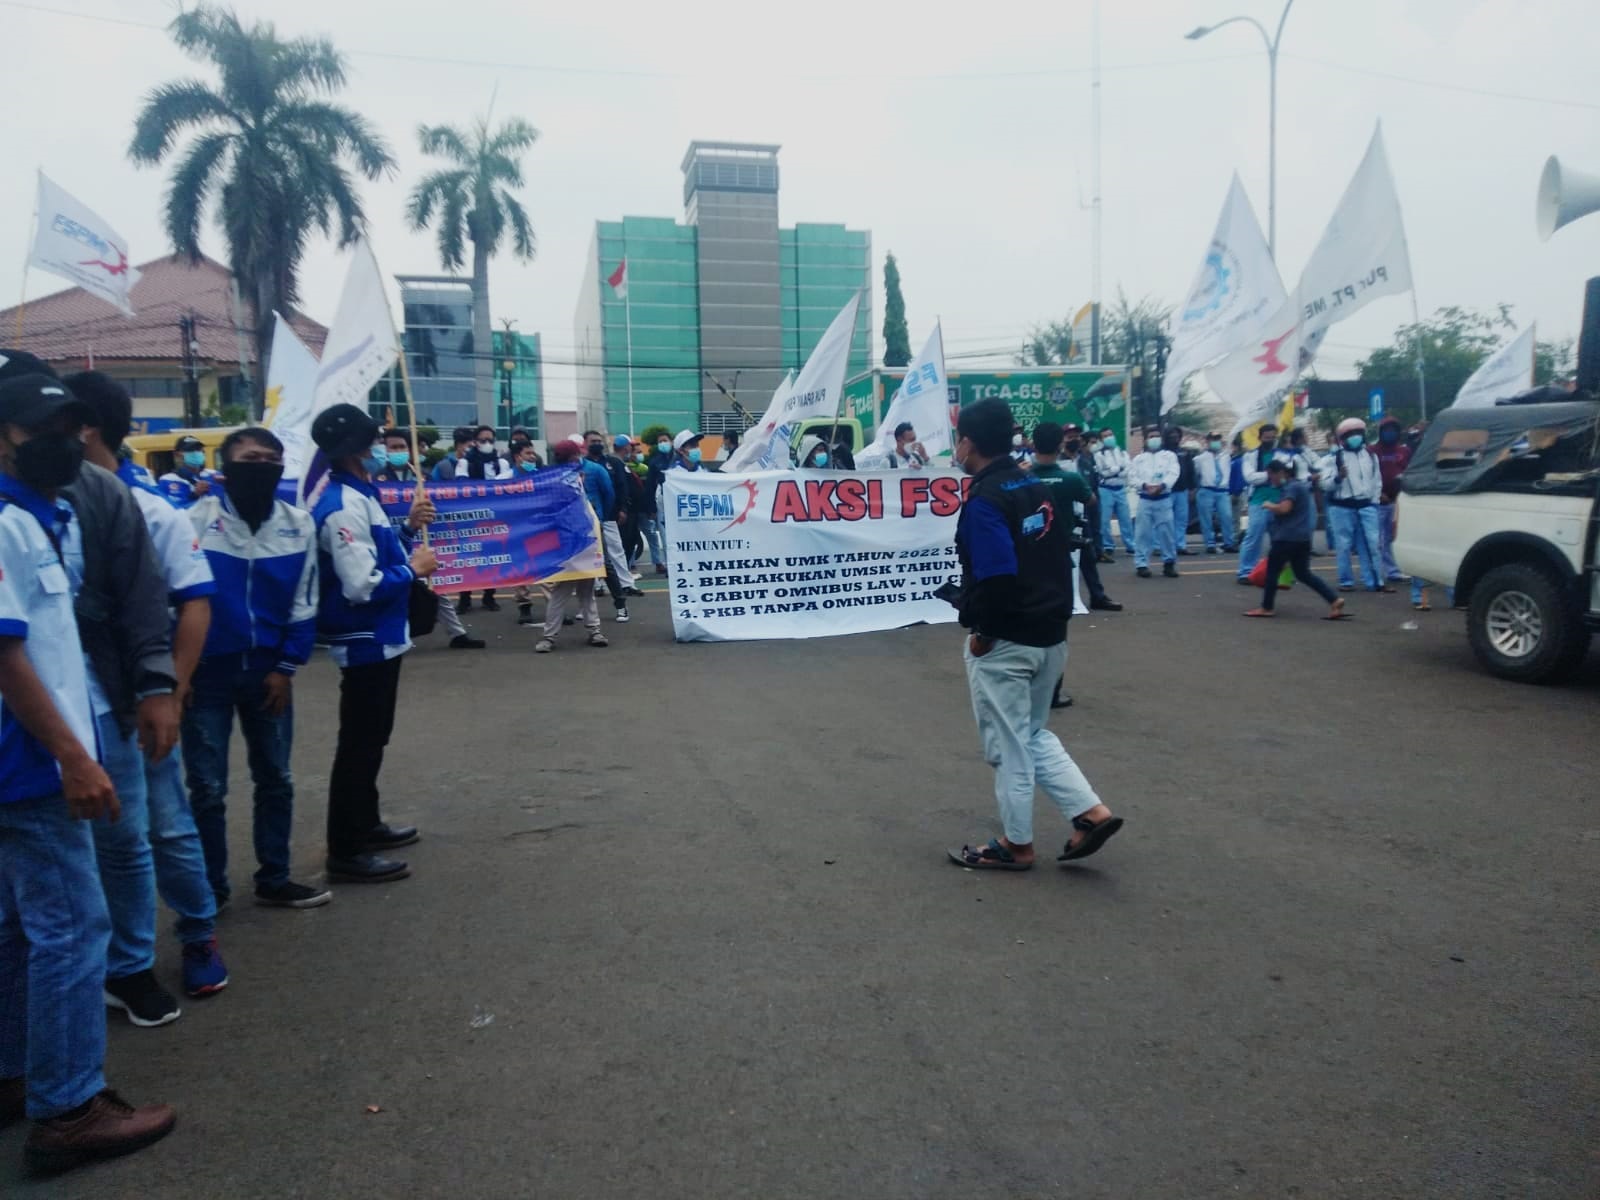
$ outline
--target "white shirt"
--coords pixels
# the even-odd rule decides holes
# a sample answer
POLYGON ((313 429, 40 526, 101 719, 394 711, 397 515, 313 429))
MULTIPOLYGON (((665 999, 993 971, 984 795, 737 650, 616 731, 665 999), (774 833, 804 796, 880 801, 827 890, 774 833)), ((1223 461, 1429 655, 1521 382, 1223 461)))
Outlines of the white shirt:
POLYGON ((1377 503, 1381 497, 1382 487, 1381 468, 1375 455, 1364 448, 1358 451, 1336 450, 1325 457, 1321 464, 1321 485, 1332 500, 1350 500, 1368 503, 1377 503), (1341 480, 1338 473, 1341 460, 1347 476, 1341 480))
POLYGON ((1128 473, 1128 484, 1142 496, 1147 485, 1157 485, 1169 492, 1176 484, 1182 469, 1177 456, 1173 451, 1161 449, 1154 451, 1146 451, 1134 458, 1128 473))
POLYGON ((1103 448, 1094 454, 1095 467, 1102 485, 1115 487, 1124 485, 1130 461, 1126 451, 1119 447, 1112 449, 1103 448))
POLYGON ((1194 460, 1195 475, 1198 486, 1202 488, 1227 488, 1231 467, 1231 459, 1227 450, 1216 452, 1207 450, 1196 454, 1194 460))
POLYGON ((209 563, 196 538, 194 526, 187 516, 167 503, 159 494, 135 485, 130 490, 142 512, 161 565, 171 604, 175 604, 215 593, 215 585, 209 563))

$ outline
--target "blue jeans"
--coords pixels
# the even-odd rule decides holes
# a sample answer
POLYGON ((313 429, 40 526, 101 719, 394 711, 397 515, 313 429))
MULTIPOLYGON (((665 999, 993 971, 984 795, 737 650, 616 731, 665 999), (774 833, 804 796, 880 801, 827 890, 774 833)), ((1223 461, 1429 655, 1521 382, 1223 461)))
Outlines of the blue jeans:
POLYGON ((106 1021, 103 987, 110 926, 89 822, 72 819, 62 796, 0 803, 0 1079, 27 1078, 27 1116, 45 1120, 85 1103, 104 1088, 106 1021))
POLYGON ((1117 518, 1124 549, 1129 553, 1135 553, 1132 537, 1133 522, 1125 488, 1110 488, 1102 486, 1099 491, 1101 514, 1101 548, 1109 553, 1115 545, 1110 525, 1113 517, 1117 518))
POLYGON ((253 844, 259 868, 255 874, 256 883, 273 887, 289 881, 293 786, 290 768, 293 722, 292 705, 277 717, 263 712, 265 669, 245 669, 231 662, 202 662, 193 679, 193 700, 183 719, 182 737, 192 809, 202 845, 210 888, 219 902, 230 895, 227 871, 227 828, 225 802, 228 786, 228 749, 236 710, 246 745, 249 767, 254 784, 253 844))
POLYGON ((660 521, 655 515, 639 516, 639 530, 647 545, 653 566, 664 564, 666 560, 663 536, 660 521))
POLYGON ((1176 543, 1174 534, 1173 503, 1170 495, 1162 498, 1141 497, 1137 523, 1134 562, 1136 567, 1147 567, 1151 551, 1158 546, 1164 563, 1173 563, 1176 557, 1176 543))
POLYGON ((1358 554, 1363 585, 1371 591, 1383 587, 1383 578, 1379 571, 1380 536, 1378 511, 1376 505, 1358 509, 1342 507, 1330 504, 1327 510, 1329 526, 1336 534, 1336 557, 1339 585, 1351 588, 1355 583, 1352 573, 1352 549, 1358 554))
POLYGON ((1381 569, 1386 579, 1393 580, 1401 578, 1403 574, 1398 567, 1393 554, 1393 545, 1396 533, 1396 507, 1393 503, 1385 504, 1379 503, 1378 508, 1380 525, 1382 562, 1381 569))
POLYGON ((1264 555, 1263 547, 1271 517, 1263 505, 1258 504, 1249 506, 1245 532, 1241 545, 1237 575, 1238 579, 1245 579, 1264 555))
POLYGON ((1186 546, 1187 532, 1190 515, 1190 497, 1188 492, 1175 490, 1172 494, 1174 533, 1177 547, 1182 547, 1186 546))
POLYGON ((196 824, 182 781, 182 756, 176 747, 162 762, 145 764, 148 805, 149 834, 158 891, 175 916, 174 933, 182 944, 208 941, 214 936, 216 901, 208 879, 207 865, 196 824))
POLYGON ((1226 491, 1215 491, 1202 489, 1196 494, 1200 528, 1205 545, 1208 549, 1220 543, 1226 551, 1232 552, 1237 532, 1233 525, 1231 501, 1226 491))
MULTIPOLYGON (((1426 598, 1426 589, 1433 585, 1429 581, 1413 575, 1410 581, 1410 602, 1414 605, 1422 603, 1426 598)), ((1446 607, 1453 607, 1455 603, 1455 589, 1451 587, 1443 588, 1446 607)))
POLYGON ((92 823, 94 844, 111 932, 104 968, 105 978, 120 979, 155 966, 156 879, 150 841, 148 799, 143 757, 135 733, 123 737, 112 714, 97 717, 102 764, 117 793, 121 809, 118 821, 99 820, 92 823))

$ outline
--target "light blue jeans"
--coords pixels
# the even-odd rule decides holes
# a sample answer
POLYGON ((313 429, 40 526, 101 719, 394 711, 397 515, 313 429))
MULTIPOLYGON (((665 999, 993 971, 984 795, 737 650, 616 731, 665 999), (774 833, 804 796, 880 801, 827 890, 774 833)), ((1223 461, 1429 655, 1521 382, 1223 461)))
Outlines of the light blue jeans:
POLYGON ((1265 555, 1265 544, 1271 515, 1261 503, 1249 506, 1244 536, 1240 548, 1237 578, 1246 579, 1255 566, 1265 555))
POLYGON ((1380 524, 1382 555, 1381 568, 1386 579, 1393 581, 1403 578, 1403 574, 1398 567, 1393 554, 1393 546, 1396 533, 1396 506, 1392 504, 1380 504, 1378 508, 1380 524))
POLYGON ((93 821, 93 838, 111 931, 104 969, 105 978, 120 979, 155 966, 156 881, 150 839, 148 796, 143 757, 135 734, 124 736, 110 713, 97 717, 102 764, 118 796, 121 809, 118 821, 93 821))
POLYGON ((650 555, 652 566, 665 564, 666 558, 661 524, 657 516, 640 516, 639 521, 639 528, 650 555))
POLYGON ((1379 590, 1384 584, 1379 569, 1380 539, 1379 513, 1376 506, 1356 509, 1330 504, 1327 509, 1328 522, 1336 537, 1336 560, 1340 587, 1354 587, 1356 582, 1352 574, 1352 550, 1356 551, 1361 573, 1361 583, 1369 590, 1379 590))
POLYGON ((49 1119, 84 1103, 105 1088, 106 1013, 103 995, 109 924, 89 821, 73 820, 61 795, 44 798, 0 803, 0 1079, 27 1078, 27 1115, 36 1120, 49 1119))
POLYGON ((1148 566, 1152 550, 1159 548, 1163 563, 1175 562, 1177 545, 1174 532, 1173 502, 1170 496, 1159 498, 1141 497, 1136 529, 1134 560, 1135 568, 1148 566))
POLYGON ((214 936, 216 903, 196 822, 184 787, 182 757, 177 746, 161 763, 146 763, 149 833, 158 891, 175 916, 174 933, 182 944, 208 941, 214 936))
POLYGON ((1109 553, 1115 545, 1111 529, 1111 522, 1114 516, 1117 520, 1124 549, 1129 553, 1135 552, 1132 536, 1133 524, 1126 488, 1112 488, 1101 486, 1099 490, 1101 517, 1101 549, 1109 553))
POLYGON ((1047 726, 1053 689, 1061 677, 1067 656, 1066 642, 1048 648, 1032 647, 1000 640, 980 659, 972 655, 968 638, 964 655, 970 694, 986 761, 996 769, 995 793, 1005 837, 1013 844, 1025 845, 1033 842, 1033 804, 1035 787, 1045 792, 1068 821, 1101 803, 1087 779, 1047 726))
POLYGON ((1186 546, 1187 532, 1190 515, 1190 494, 1184 491, 1176 491, 1172 493, 1174 535, 1177 547, 1182 548, 1186 546))
POLYGON ((1204 543, 1208 549, 1220 544, 1224 550, 1232 552, 1238 532, 1233 525, 1231 499, 1225 490, 1215 491, 1203 488, 1196 493, 1200 528, 1204 543))

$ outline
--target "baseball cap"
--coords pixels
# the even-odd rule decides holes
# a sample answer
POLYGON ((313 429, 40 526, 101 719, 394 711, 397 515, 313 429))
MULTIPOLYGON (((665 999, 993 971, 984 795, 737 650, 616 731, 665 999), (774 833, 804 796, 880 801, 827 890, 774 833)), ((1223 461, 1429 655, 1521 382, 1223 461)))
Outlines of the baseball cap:
POLYGON ((331 406, 316 417, 312 424, 311 432, 314 443, 330 458, 337 459, 366 453, 377 438, 380 430, 378 422, 362 409, 348 402, 331 406))
POLYGON ((44 361, 32 353, 18 349, 0 349, 0 382, 20 376, 39 374, 53 379, 58 377, 57 372, 44 361))
POLYGON ((673 439, 673 450, 679 450, 699 442, 703 435, 687 429, 683 429, 673 439))
POLYGON ((626 435, 618 434, 613 441, 613 447, 620 449, 630 448, 633 444, 631 438, 626 435))
POLYGON ((204 445, 200 439, 192 435, 184 435, 177 440, 174 447, 175 451, 180 452, 195 450, 204 450, 204 445))
POLYGON ((28 429, 37 428, 61 413, 69 411, 85 423, 93 416, 89 406, 75 396, 53 376, 37 373, 11 376, 0 382, 0 424, 13 424, 28 429))
POLYGON ((1275 471, 1286 473, 1292 473, 1292 466, 1285 459, 1274 457, 1267 465, 1266 469, 1268 473, 1275 471))

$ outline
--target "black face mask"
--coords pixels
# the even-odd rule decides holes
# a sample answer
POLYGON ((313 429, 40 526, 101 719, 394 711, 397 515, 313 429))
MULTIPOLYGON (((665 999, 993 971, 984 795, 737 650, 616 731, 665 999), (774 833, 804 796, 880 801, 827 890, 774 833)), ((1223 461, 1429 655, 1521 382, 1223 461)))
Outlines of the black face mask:
POLYGON ((604 449, 602 444, 589 444, 587 447, 587 454, 589 458, 597 461, 603 459, 604 449))
POLYGON ((265 521, 272 511, 277 487, 284 474, 284 467, 281 463, 261 462, 231 462, 226 464, 223 484, 229 500, 239 515, 255 530, 265 521))
POLYGON ((1079 441, 1074 440, 1066 442, 1066 452, 1075 456, 1079 453, 1081 446, 1079 441))
POLYGON ((20 481, 37 490, 52 490, 66 485, 76 479, 82 466, 84 446, 81 440, 76 434, 46 434, 36 436, 16 447, 14 459, 16 475, 20 481))

